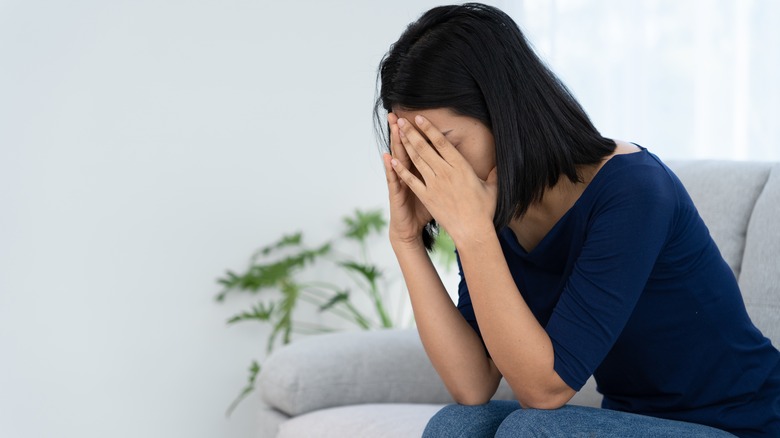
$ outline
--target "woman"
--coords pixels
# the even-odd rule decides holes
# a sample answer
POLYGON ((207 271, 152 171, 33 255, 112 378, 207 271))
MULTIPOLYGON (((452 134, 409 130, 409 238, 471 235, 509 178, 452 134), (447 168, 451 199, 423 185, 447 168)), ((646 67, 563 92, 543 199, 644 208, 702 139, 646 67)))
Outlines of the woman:
POLYGON ((538 59, 513 21, 496 8, 474 3, 434 8, 410 25, 380 63, 381 88, 375 115, 387 110, 391 154, 384 155, 391 214, 389 236, 409 290, 419 333, 430 360, 457 403, 443 409, 427 425, 425 436, 521 436, 532 433, 550 436, 780 436, 780 354, 749 320, 733 273, 725 263, 680 181, 655 155, 634 144, 601 136, 568 90, 538 59), (456 246, 461 274, 457 307, 451 301, 427 254, 437 222, 450 233, 456 246), (565 406, 592 374, 604 396, 603 409, 565 406), (503 375, 518 401, 490 401, 503 375))

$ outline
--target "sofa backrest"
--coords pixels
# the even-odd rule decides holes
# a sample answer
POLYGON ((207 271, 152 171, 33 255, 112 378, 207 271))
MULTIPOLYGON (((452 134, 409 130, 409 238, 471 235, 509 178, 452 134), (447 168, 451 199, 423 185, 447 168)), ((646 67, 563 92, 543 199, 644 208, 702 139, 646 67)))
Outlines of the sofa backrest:
POLYGON ((683 162, 670 162, 669 166, 684 184, 726 261, 737 276, 747 309, 754 323, 776 346, 780 345, 780 228, 776 225, 780 217, 780 165, 773 163, 718 161, 687 161, 683 162))
POLYGON ((776 164, 772 169, 767 182, 755 205, 748 227, 742 266, 742 272, 739 278, 740 286, 752 319, 765 335, 771 339, 776 347, 780 346, 780 164, 776 164))

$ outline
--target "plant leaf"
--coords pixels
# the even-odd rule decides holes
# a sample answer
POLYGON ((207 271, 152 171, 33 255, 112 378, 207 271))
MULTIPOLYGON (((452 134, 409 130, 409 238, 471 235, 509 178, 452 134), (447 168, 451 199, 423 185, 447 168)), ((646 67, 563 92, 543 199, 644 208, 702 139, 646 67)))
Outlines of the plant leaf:
POLYGON ((349 290, 345 290, 337 293, 332 297, 325 303, 319 307, 320 312, 326 311, 335 305, 341 302, 345 302, 345 301, 349 300, 349 290))
POLYGON ((305 249, 297 253, 274 262, 252 266, 242 275, 237 275, 229 271, 224 278, 218 279, 218 283, 225 285, 225 290, 217 296, 217 301, 222 301, 228 290, 235 289, 254 292, 267 288, 278 287, 293 276, 295 272, 314 262, 320 257, 327 254, 332 250, 329 242, 316 249, 305 249))
POLYGON ((269 321, 271 318, 275 309, 274 303, 267 304, 260 302, 255 305, 251 310, 251 312, 243 312, 228 319, 227 323, 232 324, 237 322, 250 320, 269 321))
POLYGON ((375 265, 366 265, 351 261, 346 262, 340 262, 339 265, 347 269, 358 273, 362 275, 368 282, 373 284, 377 278, 381 277, 382 274, 375 265))
POLYGON ((235 400, 231 403, 226 412, 226 417, 229 418, 232 413, 240 402, 255 389, 255 382, 258 375, 261 369, 260 364, 255 360, 253 360, 249 368, 248 384, 244 387, 235 400))
POLYGON ((439 227, 439 231, 434 241, 433 251, 439 263, 442 264, 448 273, 450 270, 456 261, 455 250, 455 244, 451 237, 443 228, 439 227))
POLYGON ((347 228, 344 236, 354 240, 363 241, 373 231, 377 233, 381 232, 386 225, 386 221, 381 210, 372 210, 365 212, 357 209, 352 217, 344 217, 343 220, 347 228))
POLYGON ((215 297, 216 301, 220 302, 224 301, 226 294, 236 285, 240 282, 240 277, 231 271, 227 270, 224 278, 218 278, 217 281, 218 284, 222 284, 224 287, 222 291, 215 297))
POLYGON ((266 256, 275 251, 287 247, 294 246, 298 246, 302 244, 302 240, 303 234, 299 231, 293 234, 284 235, 277 241, 261 249, 253 255, 252 259, 253 263, 257 257, 261 255, 266 256))
POLYGON ((276 340, 281 334, 283 344, 287 344, 291 341, 292 323, 292 314, 296 306, 300 292, 300 285, 290 282, 283 282, 281 289, 283 297, 277 304, 279 305, 276 310, 275 316, 278 317, 270 334, 267 351, 270 352, 273 348, 276 340))

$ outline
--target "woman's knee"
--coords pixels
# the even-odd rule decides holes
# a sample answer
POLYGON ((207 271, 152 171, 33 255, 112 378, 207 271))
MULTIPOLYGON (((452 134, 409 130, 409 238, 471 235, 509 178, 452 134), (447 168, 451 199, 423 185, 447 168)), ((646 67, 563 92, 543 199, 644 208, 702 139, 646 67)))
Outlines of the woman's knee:
POLYGON ((556 411, 532 409, 522 409, 508 415, 500 425, 494 436, 497 438, 511 438, 521 436, 525 437, 548 436, 548 432, 555 428, 555 423, 560 420, 560 416, 556 415, 556 411))
POLYGON ((470 438, 493 437, 502 421, 514 411, 520 409, 520 405, 515 401, 492 401, 486 404, 472 406, 453 404, 445 407, 433 416, 427 425, 423 434, 423 438, 449 437, 456 438, 470 438))
POLYGON ((577 437, 581 436, 638 437, 705 437, 710 438, 732 436, 726 432, 702 425, 604 409, 568 405, 555 410, 546 410, 526 409, 513 412, 501 423, 495 435, 496 438, 525 437, 543 437, 556 436, 577 437))

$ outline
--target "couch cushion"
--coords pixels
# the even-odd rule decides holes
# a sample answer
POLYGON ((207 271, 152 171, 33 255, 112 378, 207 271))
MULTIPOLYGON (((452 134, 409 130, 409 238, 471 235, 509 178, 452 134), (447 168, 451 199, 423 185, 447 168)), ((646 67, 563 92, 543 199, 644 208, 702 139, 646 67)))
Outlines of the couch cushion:
MULTIPOLYGON (((454 402, 425 354, 416 330, 411 329, 327 334, 302 339, 275 351, 266 361, 258 379, 258 386, 265 402, 270 406, 288 415, 294 416, 329 407, 367 403, 425 403, 444 404, 454 402)), ((494 399, 512 399, 512 391, 503 379, 494 399)))
POLYGON ((597 386, 594 378, 592 375, 586 383, 573 397, 567 404, 575 405, 593 407, 601 407, 603 396, 597 390, 597 386))
POLYGON ((356 437, 389 438, 399 438, 420 437, 429 419, 445 405, 434 404, 363 404, 325 409, 298 416, 281 424, 277 438, 333 438, 356 437))
POLYGON ((741 275, 739 281, 744 300, 752 320, 761 331, 772 340, 775 346, 780 345, 780 223, 780 165, 775 165, 769 178, 756 204, 749 222, 741 275))
MULTIPOLYGON (((419 437, 430 418, 445 405, 441 404, 389 404, 363 404, 324 409, 298 416, 281 423, 277 438, 296 438, 300 437, 325 438, 360 437, 387 438, 398 438, 419 437)), ((595 390, 595 382, 591 378, 583 389, 571 400, 570 404, 596 407, 600 407, 601 397, 595 390)))
POLYGON ((747 228, 754 205, 766 182, 771 168, 771 163, 701 160, 703 161, 680 161, 667 163, 680 179, 687 190, 720 250, 722 255, 738 278, 740 274, 747 228))

